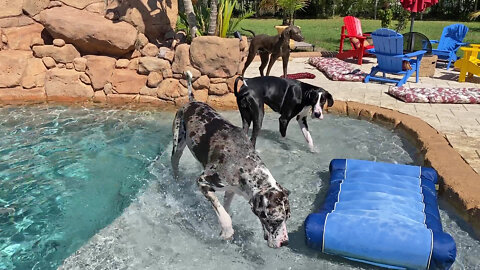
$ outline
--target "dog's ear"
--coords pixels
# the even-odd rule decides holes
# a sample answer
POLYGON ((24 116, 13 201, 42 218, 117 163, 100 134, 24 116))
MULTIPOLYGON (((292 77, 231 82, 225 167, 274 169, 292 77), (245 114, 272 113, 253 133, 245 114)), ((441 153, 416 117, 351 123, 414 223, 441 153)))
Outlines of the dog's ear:
POLYGON ((291 29, 292 28, 289 27, 285 28, 281 35, 282 35, 283 38, 286 38, 290 36, 290 33, 291 29))
POLYGON ((325 97, 327 100, 327 105, 328 107, 332 107, 334 103, 334 101, 332 95, 327 91, 324 92, 325 97))

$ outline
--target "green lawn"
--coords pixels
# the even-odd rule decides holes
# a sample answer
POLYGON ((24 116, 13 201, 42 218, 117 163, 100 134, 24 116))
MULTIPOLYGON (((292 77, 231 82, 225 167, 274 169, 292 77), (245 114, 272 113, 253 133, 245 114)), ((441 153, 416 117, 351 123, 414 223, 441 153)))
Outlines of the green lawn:
MULTIPOLYGON (((341 28, 343 24, 343 18, 339 17, 338 18, 328 19, 295 20, 295 24, 301 27, 306 42, 315 44, 316 48, 322 48, 331 51, 338 51, 341 28)), ((241 22, 238 29, 243 33, 240 27, 252 30, 257 34, 262 33, 272 35, 277 33, 274 26, 281 24, 281 20, 275 19, 248 19, 241 22)), ((448 25, 456 23, 448 21, 415 21, 414 26, 414 31, 422 33, 430 39, 438 40, 440 38, 443 28, 448 25)), ((480 43, 480 22, 461 22, 469 27, 469 31, 464 41, 472 43, 480 43)), ((380 27, 380 20, 373 20, 361 19, 363 32, 371 32, 380 27)), ((402 33, 408 32, 410 25, 408 22, 406 29, 402 33)), ((397 22, 393 22, 391 28, 394 28, 397 22)))

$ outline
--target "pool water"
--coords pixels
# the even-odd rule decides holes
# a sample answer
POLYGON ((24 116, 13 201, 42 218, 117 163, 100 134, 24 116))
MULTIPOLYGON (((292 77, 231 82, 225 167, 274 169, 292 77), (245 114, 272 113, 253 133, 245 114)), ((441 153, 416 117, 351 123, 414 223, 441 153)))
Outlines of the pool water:
MULTIPOLYGON (((310 153, 296 122, 290 123, 286 138, 282 138, 278 132, 278 115, 266 114, 262 132, 257 141, 257 149, 277 181, 289 189, 292 215, 287 224, 289 231, 290 243, 288 247, 273 250, 267 247, 260 224, 243 198, 235 197, 232 208, 235 233, 233 241, 223 241, 218 236, 220 231, 214 210, 197 189, 195 180, 203 169, 186 148, 180 163, 180 180, 173 181, 169 163, 171 147, 171 123, 174 113, 103 109, 40 107, 0 108, 0 207, 16 210, 11 214, 0 214, 0 269, 90 269, 251 269, 372 269, 372 266, 322 254, 305 246, 303 224, 305 217, 320 206, 328 185, 328 164, 332 158, 353 158, 410 164, 416 163, 416 150, 405 140, 391 130, 367 122, 329 114, 321 121, 308 121, 318 153, 310 153)), ((445 230, 453 236, 457 243, 457 260, 452 269, 475 269, 480 263, 480 242, 472 238, 469 227, 457 217, 445 202, 441 202, 441 215, 445 230)), ((224 112, 223 115, 236 124, 241 124, 238 112, 224 112)))

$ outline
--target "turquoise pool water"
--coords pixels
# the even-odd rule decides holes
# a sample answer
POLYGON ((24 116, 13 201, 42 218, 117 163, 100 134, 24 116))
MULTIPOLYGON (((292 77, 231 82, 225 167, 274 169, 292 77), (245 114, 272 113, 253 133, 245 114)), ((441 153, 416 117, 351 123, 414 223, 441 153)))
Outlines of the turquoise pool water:
MULTIPOLYGON (((171 147, 171 123, 174 113, 120 110, 53 107, 28 107, 0 108, 0 207, 14 209, 13 213, 0 214, 0 269, 90 269, 217 269, 220 265, 232 269, 372 269, 371 266, 321 254, 306 247, 303 238, 303 221, 308 214, 318 208, 326 191, 328 179, 328 162, 334 158, 354 158, 411 164, 415 162, 416 150, 400 136, 390 130, 368 122, 327 114, 324 121, 310 121, 309 125, 319 153, 309 153, 297 124, 292 121, 287 132, 287 138, 281 138, 278 132, 278 115, 266 114, 263 131, 257 142, 258 151, 276 179, 291 191, 290 200, 293 215, 288 222, 290 246, 277 250, 268 248, 263 239, 261 227, 245 200, 236 197, 232 204, 235 238, 229 243, 218 238, 219 231, 217 219, 211 207, 198 191, 194 180, 201 172, 201 167, 186 149, 180 163, 181 175, 178 181, 172 180, 169 162, 171 147)), ((480 243, 471 236, 468 228, 443 201, 441 207, 442 222, 446 230, 454 236, 458 249, 457 261, 452 269, 473 269, 480 264, 480 243)), ((239 126, 240 120, 237 112, 221 113, 239 126)))

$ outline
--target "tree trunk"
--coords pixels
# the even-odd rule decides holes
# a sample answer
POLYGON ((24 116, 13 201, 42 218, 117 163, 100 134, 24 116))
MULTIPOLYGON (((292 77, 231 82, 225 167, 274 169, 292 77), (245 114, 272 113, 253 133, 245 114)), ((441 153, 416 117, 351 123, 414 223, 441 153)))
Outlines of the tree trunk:
POLYGON ((374 20, 376 20, 377 14, 378 0, 375 0, 374 13, 374 20))
POLYGON ((215 34, 217 27, 218 6, 218 0, 210 0, 210 6, 211 8, 209 25, 208 34, 209 36, 215 35, 215 34))
POLYGON ((193 7, 192 1, 190 0, 183 0, 184 7, 187 18, 187 21, 190 29, 190 33, 192 40, 196 37, 197 30, 197 26, 195 13, 193 7))

